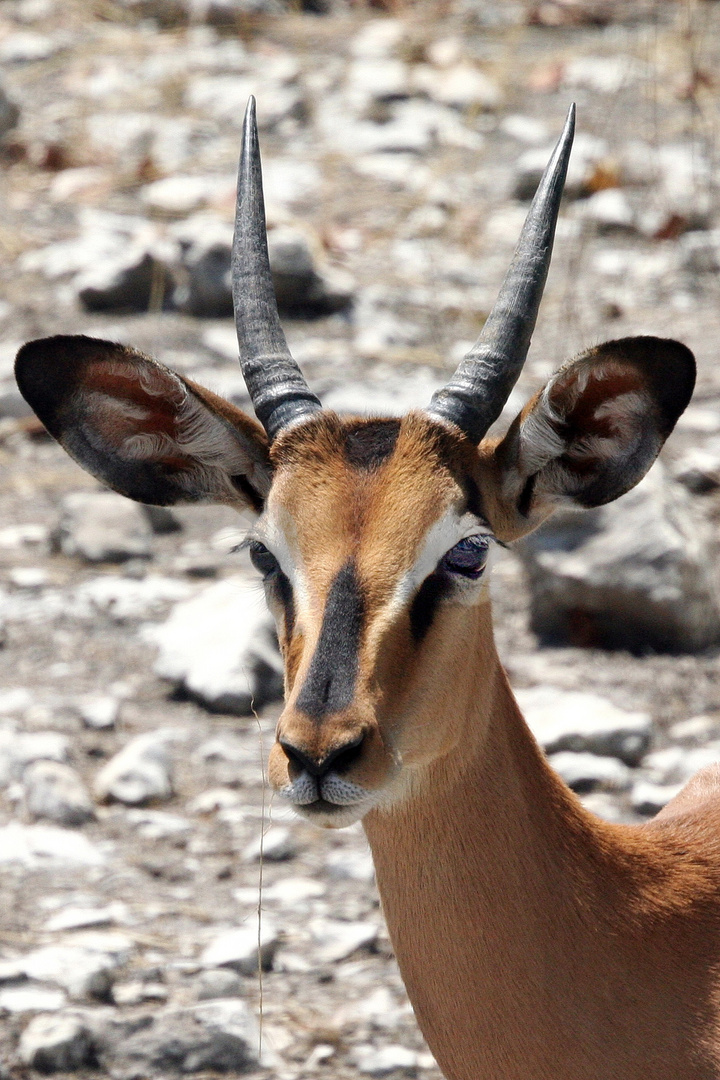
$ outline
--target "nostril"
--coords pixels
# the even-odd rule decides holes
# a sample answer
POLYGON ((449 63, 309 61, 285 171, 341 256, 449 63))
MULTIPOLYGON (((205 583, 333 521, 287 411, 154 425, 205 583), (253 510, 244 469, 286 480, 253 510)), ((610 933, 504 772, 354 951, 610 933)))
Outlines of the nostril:
POLYGON ((280 739, 279 743, 291 764, 301 771, 306 770, 312 776, 318 778, 324 776, 331 768, 337 772, 347 771, 360 755, 365 737, 365 732, 354 739, 331 751, 320 759, 314 758, 295 745, 284 739, 280 739))
POLYGON ((324 766, 324 771, 332 767, 333 771, 340 773, 347 771, 355 762, 360 756, 362 752, 362 746, 365 740, 365 734, 363 733, 352 742, 345 745, 333 752, 325 759, 324 766))

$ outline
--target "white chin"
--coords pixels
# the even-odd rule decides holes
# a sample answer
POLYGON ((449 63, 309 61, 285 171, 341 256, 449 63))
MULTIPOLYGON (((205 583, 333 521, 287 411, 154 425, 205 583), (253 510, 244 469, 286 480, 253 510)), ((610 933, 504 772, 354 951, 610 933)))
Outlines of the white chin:
POLYGON ((345 806, 338 806, 336 810, 313 809, 312 805, 296 805, 292 808, 304 819, 321 828, 339 829, 352 825, 361 820, 373 805, 373 800, 369 799, 364 803, 345 806))

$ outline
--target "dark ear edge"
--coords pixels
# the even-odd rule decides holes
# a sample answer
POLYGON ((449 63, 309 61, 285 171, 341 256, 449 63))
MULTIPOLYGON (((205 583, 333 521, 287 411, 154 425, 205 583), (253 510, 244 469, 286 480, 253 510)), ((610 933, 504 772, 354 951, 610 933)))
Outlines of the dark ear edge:
POLYGON ((691 398, 697 372, 692 351, 677 341, 646 336, 606 342, 564 365, 526 406, 494 450, 495 467, 499 470, 501 516, 511 515, 515 522, 512 532, 518 536, 535 528, 558 505, 592 508, 615 500, 636 485, 649 469, 691 398))
POLYGON ((123 345, 90 337, 59 335, 26 343, 17 354, 15 372, 19 389, 47 429, 78 464, 108 486, 135 501, 157 505, 202 502, 240 504, 259 512, 272 481, 267 435, 259 424, 232 404, 174 372, 161 363, 123 345))

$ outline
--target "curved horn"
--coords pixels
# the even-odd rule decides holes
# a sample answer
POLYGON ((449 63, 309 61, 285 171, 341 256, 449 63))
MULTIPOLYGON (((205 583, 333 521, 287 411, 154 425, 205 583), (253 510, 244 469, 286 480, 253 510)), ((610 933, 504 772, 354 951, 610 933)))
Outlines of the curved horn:
POLYGON ((242 371, 255 411, 271 440, 286 426, 321 409, 321 402, 309 389, 299 368, 291 355, 279 318, 268 256, 261 168, 254 97, 250 97, 245 114, 242 148, 239 167, 236 216, 232 252, 232 292, 242 371))
POLYGON ((512 262, 494 306, 477 341, 461 362, 450 382, 434 394, 427 410, 431 415, 453 423, 478 443, 500 414, 521 372, 529 348, 550 263, 556 223, 574 135, 575 106, 571 105, 562 134, 543 175, 524 224, 512 262))

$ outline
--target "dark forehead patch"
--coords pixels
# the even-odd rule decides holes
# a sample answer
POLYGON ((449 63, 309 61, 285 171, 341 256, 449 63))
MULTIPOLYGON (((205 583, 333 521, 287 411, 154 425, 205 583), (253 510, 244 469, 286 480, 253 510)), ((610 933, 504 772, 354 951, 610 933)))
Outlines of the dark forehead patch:
POLYGON ((346 462, 354 468, 371 470, 378 467, 391 456, 399 435, 401 421, 397 419, 384 419, 380 420, 370 420, 352 421, 345 426, 344 435, 344 453, 346 462))

